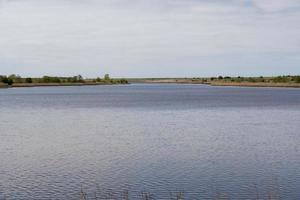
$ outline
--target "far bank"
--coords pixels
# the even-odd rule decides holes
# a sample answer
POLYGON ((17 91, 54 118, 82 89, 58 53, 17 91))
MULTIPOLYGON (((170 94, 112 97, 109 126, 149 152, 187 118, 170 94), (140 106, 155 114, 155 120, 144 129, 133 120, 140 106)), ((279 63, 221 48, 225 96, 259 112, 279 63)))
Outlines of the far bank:
POLYGON ((227 77, 218 76, 220 77, 202 78, 150 78, 130 79, 127 80, 131 83, 149 83, 172 84, 204 84, 214 86, 225 86, 246 87, 272 87, 295 88, 300 88, 300 76, 288 76, 266 77, 231 77, 225 76, 227 77))
POLYGON ((88 78, 84 78, 80 75, 71 77, 64 77, 48 76, 44 76, 40 78, 34 78, 28 77, 24 78, 18 75, 2 76, 0 74, 0 88, 24 87, 35 87, 66 86, 81 86, 102 85, 127 84, 129 84, 127 80, 122 78, 120 79, 112 78, 107 74, 102 78, 93 78, 95 79, 88 78))

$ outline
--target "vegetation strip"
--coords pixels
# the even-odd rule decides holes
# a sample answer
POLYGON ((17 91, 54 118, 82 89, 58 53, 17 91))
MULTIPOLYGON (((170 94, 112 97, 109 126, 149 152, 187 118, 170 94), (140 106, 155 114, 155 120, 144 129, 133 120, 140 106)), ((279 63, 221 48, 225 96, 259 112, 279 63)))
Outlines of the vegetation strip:
POLYGON ((109 74, 107 74, 102 78, 88 79, 84 79, 81 75, 70 77, 62 77, 44 76, 40 78, 34 78, 28 77, 24 78, 18 75, 12 75, 8 76, 0 75, 0 88, 19 87, 31 87, 52 86, 75 86, 96 85, 102 85, 123 84, 128 84, 128 81, 125 79, 116 79, 110 78, 109 74))
POLYGON ((111 79, 108 73, 103 78, 85 79, 80 75, 71 77, 44 76, 40 78, 34 78, 28 77, 24 78, 20 76, 16 75, 12 75, 8 76, 0 75, 0 88, 19 87, 30 87, 53 86, 74 86, 97 85, 126 84, 130 83, 170 83, 193 84, 205 84, 213 86, 226 86, 249 87, 285 87, 300 88, 300 76, 288 76, 266 77, 239 77, 241 76, 236 77, 222 76, 206 78, 148 78, 126 79, 111 79))
POLYGON ((129 82, 136 83, 167 83, 190 84, 207 84, 213 86, 227 86, 250 87, 289 87, 300 88, 300 76, 288 76, 266 77, 240 77, 218 76, 220 77, 202 78, 150 78, 132 79, 128 79, 129 82))

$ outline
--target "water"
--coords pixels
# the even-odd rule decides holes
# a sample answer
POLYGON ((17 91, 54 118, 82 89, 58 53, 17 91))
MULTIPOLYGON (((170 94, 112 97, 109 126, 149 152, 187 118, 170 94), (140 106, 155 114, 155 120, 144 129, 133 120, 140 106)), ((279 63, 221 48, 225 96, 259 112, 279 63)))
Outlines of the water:
POLYGON ((91 199, 96 191, 97 196, 107 197, 111 193, 119 193, 128 189, 133 200, 144 191, 151 192, 156 199, 165 199, 172 193, 183 191, 186 199, 209 199, 217 197, 226 197, 233 199, 263 198, 270 196, 286 199, 300 199, 300 90, 283 88, 258 88, 214 87, 199 85, 133 84, 118 86, 53 87, 0 89, 0 198, 15 199, 79 199, 81 186, 91 199))

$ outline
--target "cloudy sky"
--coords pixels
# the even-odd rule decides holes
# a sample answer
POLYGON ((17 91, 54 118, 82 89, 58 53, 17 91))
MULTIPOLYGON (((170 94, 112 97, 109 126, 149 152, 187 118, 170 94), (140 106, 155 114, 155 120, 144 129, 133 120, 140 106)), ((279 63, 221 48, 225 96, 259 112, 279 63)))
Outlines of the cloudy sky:
POLYGON ((0 74, 19 74, 23 76, 59 75, 63 76, 81 74, 87 77, 101 76, 105 73, 109 73, 115 77, 185 77, 225 75, 239 75, 243 76, 260 75, 300 74, 300 0, 0 0, 0 74))

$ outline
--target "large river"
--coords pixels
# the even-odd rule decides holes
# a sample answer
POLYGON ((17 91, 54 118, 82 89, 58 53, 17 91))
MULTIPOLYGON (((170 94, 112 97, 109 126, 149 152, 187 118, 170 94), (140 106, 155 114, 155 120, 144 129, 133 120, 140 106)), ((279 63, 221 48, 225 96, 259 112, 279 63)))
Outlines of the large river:
POLYGON ((300 89, 274 88, 258 88, 214 87, 202 85, 156 84, 133 84, 131 85, 67 87, 14 88, 0 90, 0 199, 70 199, 79 200, 81 189, 92 199, 96 196, 104 198, 117 197, 127 190, 132 199, 137 199, 142 192, 150 192, 155 199, 164 199, 177 192, 184 192, 185 199, 209 199, 213 198, 252 199, 271 197, 285 199, 300 199, 300 89))

